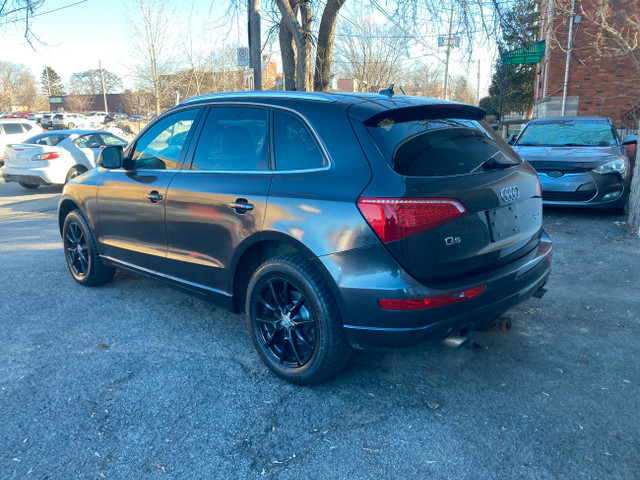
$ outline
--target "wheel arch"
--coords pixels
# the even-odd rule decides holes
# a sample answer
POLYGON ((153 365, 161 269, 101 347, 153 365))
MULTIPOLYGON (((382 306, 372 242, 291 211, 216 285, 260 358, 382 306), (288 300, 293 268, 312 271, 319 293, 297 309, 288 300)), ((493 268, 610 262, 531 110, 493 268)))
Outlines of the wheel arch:
POLYGON ((58 218, 59 230, 62 237, 62 232, 65 220, 65 219, 70 212, 77 209, 81 210, 80 206, 73 200, 68 198, 64 198, 60 203, 58 209, 58 218))
POLYGON ((270 258, 286 254, 297 254, 311 262, 314 267, 318 270, 329 287, 336 300, 342 319, 342 299, 339 294, 336 284, 329 272, 320 261, 314 261, 317 257, 310 249, 297 239, 279 232, 269 232, 263 234, 259 240, 247 246, 239 252, 233 264, 233 276, 231 285, 233 294, 233 308, 236 313, 244 312, 247 289, 250 278, 259 266, 270 258))

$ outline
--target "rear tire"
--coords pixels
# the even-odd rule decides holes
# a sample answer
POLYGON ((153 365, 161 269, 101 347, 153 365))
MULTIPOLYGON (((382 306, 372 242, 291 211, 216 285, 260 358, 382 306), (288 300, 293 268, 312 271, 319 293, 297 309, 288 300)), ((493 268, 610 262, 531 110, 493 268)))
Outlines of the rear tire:
POLYGON ((75 126, 75 124, 71 123, 69 123, 67 127, 69 129, 73 129, 75 126))
POLYGON ((267 260, 254 273, 249 283, 246 303, 247 321, 253 343, 262 361, 277 375, 290 382, 298 384, 316 384, 334 376, 348 364, 352 351, 344 335, 343 326, 335 300, 328 286, 319 272, 306 260, 296 255, 286 255, 267 260))
POLYGON ((94 286, 109 282, 114 277, 115 269, 103 264, 99 256, 95 238, 87 221, 82 213, 78 210, 72 210, 65 219, 62 232, 65 257, 70 272, 73 278, 79 283, 86 286, 94 286))
POLYGON ((75 166, 70 169, 67 175, 65 182, 65 184, 69 183, 70 180, 86 172, 87 170, 85 167, 81 166, 75 166))
POLYGON ((30 184, 22 182, 19 182, 19 183, 23 188, 28 189, 35 189, 39 187, 39 184, 30 184))

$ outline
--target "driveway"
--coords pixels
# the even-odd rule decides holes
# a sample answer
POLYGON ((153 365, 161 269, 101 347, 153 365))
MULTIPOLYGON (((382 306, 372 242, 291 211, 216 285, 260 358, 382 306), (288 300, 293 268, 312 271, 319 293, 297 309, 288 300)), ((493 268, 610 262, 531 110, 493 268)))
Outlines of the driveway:
POLYGON ((119 272, 110 285, 84 289, 71 279, 64 261, 55 213, 60 188, 48 187, 30 191, 0 181, 0 324, 0 479, 140 478, 275 478, 280 479, 355 478, 568 478, 637 478, 640 467, 640 348, 640 239, 627 232, 622 217, 603 213, 545 210, 544 225, 554 242, 554 263, 547 296, 529 301, 508 313, 513 325, 511 333, 475 334, 457 350, 436 341, 401 350, 357 352, 350 367, 336 379, 315 387, 295 387, 276 378, 261 364, 251 344, 244 319, 182 292, 119 272))

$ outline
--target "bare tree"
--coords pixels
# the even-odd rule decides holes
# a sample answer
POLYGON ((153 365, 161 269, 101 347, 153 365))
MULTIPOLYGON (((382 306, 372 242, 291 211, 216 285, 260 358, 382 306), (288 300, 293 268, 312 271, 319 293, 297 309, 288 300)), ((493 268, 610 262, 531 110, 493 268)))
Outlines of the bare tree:
POLYGON ((163 107, 171 106, 171 93, 174 87, 171 83, 171 76, 175 71, 175 64, 172 47, 174 42, 170 37, 173 25, 171 21, 172 15, 169 2, 165 0, 134 0, 134 10, 131 14, 131 35, 136 43, 139 59, 139 63, 134 73, 139 86, 152 92, 154 100, 156 114, 160 113, 163 107))
POLYGON ((32 18, 36 13, 38 9, 44 5, 45 0, 0 0, 0 30, 4 30, 10 25, 17 25, 24 26, 24 36, 29 43, 31 43, 33 36, 31 29, 32 18))
POLYGON ((408 75, 405 85, 403 87, 408 94, 439 98, 442 96, 443 77, 443 73, 441 70, 433 68, 425 64, 421 64, 408 75))
POLYGON ((71 112, 84 112, 88 109, 91 104, 92 97, 91 95, 77 94, 71 93, 65 97, 65 110, 71 112))
MULTIPOLYGON (((93 95, 102 93, 102 85, 100 75, 100 70, 96 69, 93 69, 82 72, 77 72, 71 75, 69 86, 69 91, 73 94, 93 95)), ((108 71, 103 69, 103 74, 105 89, 106 93, 116 93, 122 89, 122 82, 120 77, 108 71)))
POLYGON ((363 15, 343 25, 339 30, 340 36, 336 46, 336 54, 339 71, 345 76, 356 80, 361 91, 370 92, 377 92, 386 87, 391 83, 397 83, 398 78, 402 75, 401 58, 406 55, 406 40, 404 36, 395 26, 386 24, 382 25, 377 23, 371 16, 363 15))
POLYGON ((11 110, 15 108, 25 109, 29 110, 37 106, 43 107, 46 103, 36 87, 36 82, 35 78, 29 69, 24 64, 16 64, 4 61, 0 61, 0 110, 11 110))
POLYGON ((450 92, 450 100, 468 104, 475 104, 476 100, 475 96, 471 89, 467 80, 464 76, 452 76, 449 80, 448 88, 450 92))

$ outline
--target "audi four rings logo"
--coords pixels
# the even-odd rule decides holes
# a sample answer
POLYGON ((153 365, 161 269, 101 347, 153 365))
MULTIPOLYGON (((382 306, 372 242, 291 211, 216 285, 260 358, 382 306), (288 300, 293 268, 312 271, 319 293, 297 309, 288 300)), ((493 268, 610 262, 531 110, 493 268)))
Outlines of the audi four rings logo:
POLYGON ((510 186, 512 187, 508 187, 501 189, 500 193, 500 197, 501 197, 503 201, 508 202, 513 201, 519 198, 519 190, 517 186, 510 186))

